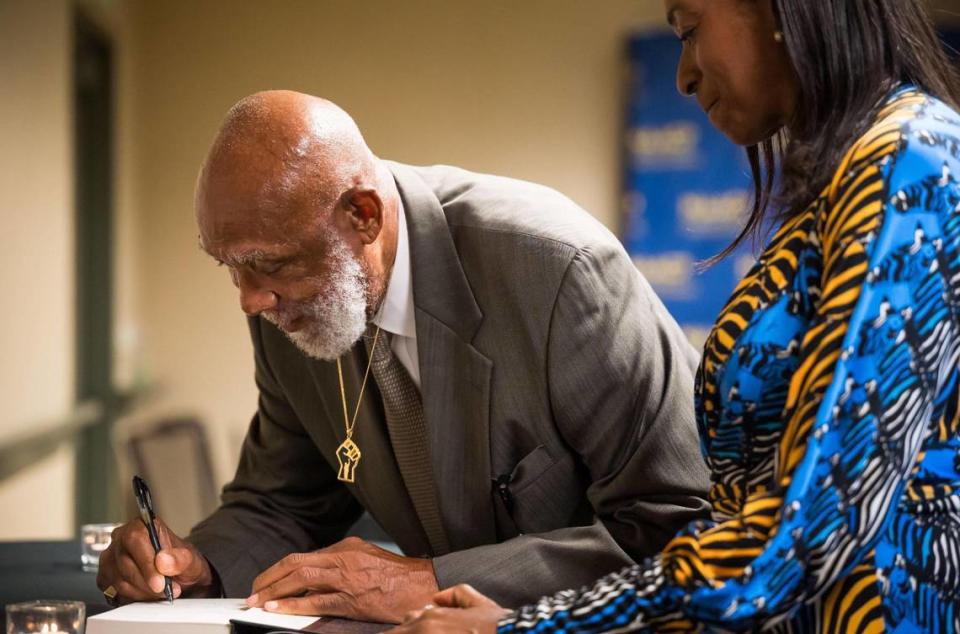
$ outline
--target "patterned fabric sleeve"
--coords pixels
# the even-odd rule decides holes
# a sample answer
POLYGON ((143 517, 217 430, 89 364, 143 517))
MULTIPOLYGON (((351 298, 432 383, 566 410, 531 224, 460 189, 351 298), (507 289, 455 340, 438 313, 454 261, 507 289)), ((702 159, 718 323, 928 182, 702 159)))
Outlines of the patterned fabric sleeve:
POLYGON ((697 623, 739 631, 793 616, 804 605, 819 599, 827 613, 833 604, 864 598, 844 628, 860 632, 882 628, 880 597, 884 580, 878 577, 873 550, 915 468, 924 439, 936 428, 945 408, 938 395, 951 394, 957 360, 957 333, 949 325, 951 280, 944 269, 948 256, 956 264, 957 233, 953 207, 937 203, 947 197, 960 201, 960 190, 942 153, 913 142, 907 111, 887 117, 852 148, 820 203, 815 235, 821 246, 823 268, 815 317, 801 344, 799 368, 792 377, 784 417, 788 423, 777 450, 777 490, 756 492, 746 500, 739 516, 719 524, 691 526, 673 539, 659 556, 602 579, 591 588, 561 593, 516 611, 501 622, 499 632, 688 630, 697 623))

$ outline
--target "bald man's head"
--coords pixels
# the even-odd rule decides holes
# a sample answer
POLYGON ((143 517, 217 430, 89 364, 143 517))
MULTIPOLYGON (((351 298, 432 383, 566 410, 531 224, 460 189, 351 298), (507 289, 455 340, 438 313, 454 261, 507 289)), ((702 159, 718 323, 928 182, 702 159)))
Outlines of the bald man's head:
POLYGON ((269 91, 245 97, 229 111, 209 151, 198 178, 195 201, 201 248, 230 268, 233 281, 240 290, 242 309, 249 315, 262 315, 289 335, 306 353, 319 358, 334 358, 349 349, 365 328, 366 322, 381 301, 396 252, 396 215, 400 199, 390 174, 369 149, 353 119, 335 104, 320 98, 289 91, 269 91))
POLYGON ((279 202, 290 197, 312 198, 321 206, 328 206, 351 188, 375 185, 376 161, 353 119, 335 104, 320 98, 290 91, 268 91, 254 94, 241 100, 228 113, 203 165, 198 182, 198 213, 207 201, 200 197, 219 194, 224 187, 269 202, 279 202))

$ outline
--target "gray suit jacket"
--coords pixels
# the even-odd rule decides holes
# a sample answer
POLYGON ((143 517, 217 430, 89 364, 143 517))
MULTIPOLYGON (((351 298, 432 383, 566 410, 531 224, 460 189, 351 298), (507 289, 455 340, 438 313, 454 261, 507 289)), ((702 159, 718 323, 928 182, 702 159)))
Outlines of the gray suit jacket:
MULTIPOLYGON (((583 584, 659 550, 682 525, 707 514, 708 473, 700 455, 693 411, 693 384, 697 355, 613 235, 568 199, 547 187, 440 166, 421 168, 389 163, 401 193, 408 224, 422 394, 440 513, 453 551, 433 558, 441 588, 466 581, 505 605, 518 605, 554 591, 583 584), (510 481, 503 497, 493 490, 496 478, 510 481)), ((259 405, 247 435, 235 479, 224 488, 222 506, 189 535, 217 570, 228 596, 246 595, 255 576, 288 552, 313 550, 337 541, 366 508, 409 556, 433 556, 395 463, 377 390, 368 387, 353 436, 363 453, 355 486, 337 482, 335 449, 345 437, 335 364, 307 359, 273 325, 254 317, 249 322, 255 350, 259 405)), ((356 399, 367 356, 361 343, 344 363, 347 394, 356 399)))

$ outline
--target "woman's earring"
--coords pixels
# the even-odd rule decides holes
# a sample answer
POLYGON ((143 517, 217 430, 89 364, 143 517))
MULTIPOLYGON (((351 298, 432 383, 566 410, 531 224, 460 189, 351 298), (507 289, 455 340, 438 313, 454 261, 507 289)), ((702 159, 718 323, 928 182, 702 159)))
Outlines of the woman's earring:
POLYGON ((778 43, 783 43, 784 41, 784 35, 782 31, 778 30, 774 32, 774 40, 778 43))

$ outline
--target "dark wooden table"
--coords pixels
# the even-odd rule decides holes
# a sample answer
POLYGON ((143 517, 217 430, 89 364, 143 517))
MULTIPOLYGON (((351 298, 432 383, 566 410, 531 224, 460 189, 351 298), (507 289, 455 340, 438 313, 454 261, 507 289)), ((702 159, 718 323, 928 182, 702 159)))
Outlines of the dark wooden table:
MULTIPOLYGON (((87 615, 100 613, 109 609, 95 583, 96 573, 83 571, 80 562, 80 546, 78 540, 66 541, 14 542, 0 542, 0 604, 5 604, 41 599, 83 601, 87 606, 87 615)), ((0 617, 0 631, 5 631, 5 612, 0 617)))
MULTIPOLYGON (((13 542, 0 542, 0 605, 40 599, 83 601, 87 607, 87 616, 109 610, 96 584, 96 572, 83 572, 80 562, 80 546, 78 540, 65 541, 13 542)), ((330 619, 310 631, 325 634, 370 634, 383 631, 390 626, 337 619, 330 619)), ((0 609, 0 632, 6 632, 5 613, 0 609)))

